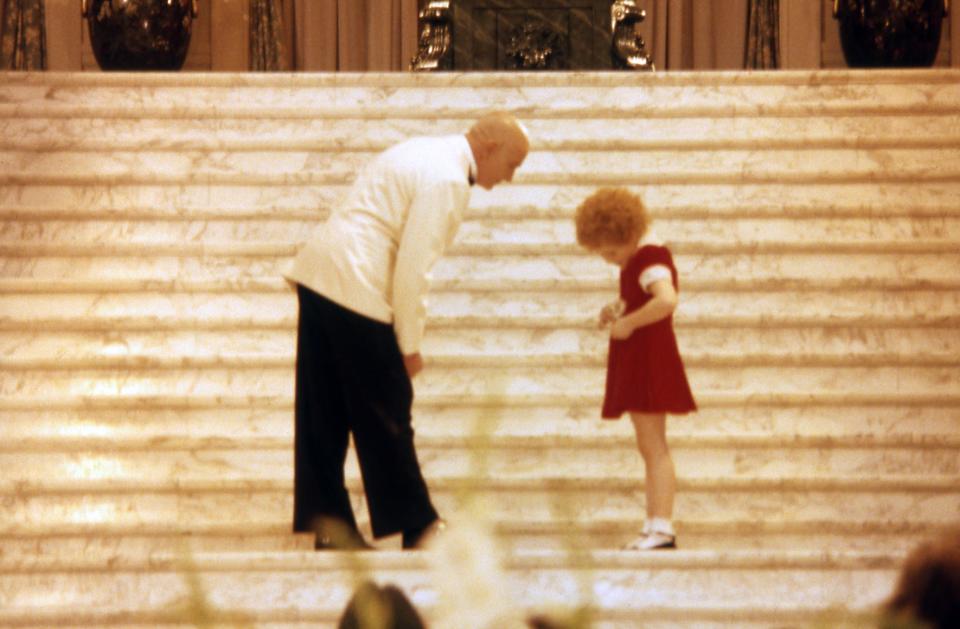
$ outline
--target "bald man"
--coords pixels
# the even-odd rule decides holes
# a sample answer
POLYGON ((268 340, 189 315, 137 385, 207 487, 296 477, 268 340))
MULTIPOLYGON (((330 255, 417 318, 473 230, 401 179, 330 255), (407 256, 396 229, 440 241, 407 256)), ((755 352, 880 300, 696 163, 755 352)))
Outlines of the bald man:
POLYGON ((429 271, 455 237, 474 183, 488 189, 509 180, 528 154, 529 142, 525 128, 511 115, 498 112, 482 117, 463 135, 413 138, 385 150, 360 172, 348 194, 300 251, 285 277, 296 285, 299 303, 295 403, 295 447, 294 532, 316 532, 316 549, 370 549, 358 530, 343 477, 349 434, 353 434, 375 539, 402 532, 403 548, 416 548, 444 526, 430 500, 415 451, 411 421, 412 379, 424 368, 420 348, 424 332, 429 271))

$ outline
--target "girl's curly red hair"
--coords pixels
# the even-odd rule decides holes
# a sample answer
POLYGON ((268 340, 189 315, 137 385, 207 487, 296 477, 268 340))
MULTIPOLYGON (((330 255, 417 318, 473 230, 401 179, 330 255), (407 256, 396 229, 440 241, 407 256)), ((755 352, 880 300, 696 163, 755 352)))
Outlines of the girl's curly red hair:
POLYGON ((579 244, 588 249, 595 249, 603 246, 627 244, 634 239, 638 239, 646 233, 650 222, 649 215, 640 197, 625 188, 600 188, 582 202, 576 209, 575 220, 577 240, 579 244))

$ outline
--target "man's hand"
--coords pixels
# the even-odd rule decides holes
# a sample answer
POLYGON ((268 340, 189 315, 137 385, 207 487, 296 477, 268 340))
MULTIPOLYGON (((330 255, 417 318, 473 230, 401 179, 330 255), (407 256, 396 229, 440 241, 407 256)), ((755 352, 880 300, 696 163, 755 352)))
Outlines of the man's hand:
POLYGON ((423 368, 423 360, 421 355, 418 351, 417 353, 404 356, 404 364, 407 372, 410 379, 413 379, 423 368))

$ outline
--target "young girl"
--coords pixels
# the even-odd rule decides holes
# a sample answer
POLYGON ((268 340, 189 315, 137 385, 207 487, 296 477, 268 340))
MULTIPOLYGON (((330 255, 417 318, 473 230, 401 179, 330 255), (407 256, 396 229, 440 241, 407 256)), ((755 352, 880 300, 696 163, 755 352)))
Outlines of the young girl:
POLYGON ((604 307, 600 314, 600 326, 610 325, 610 337, 606 389, 602 412, 603 419, 617 419, 625 412, 629 412, 646 469, 646 520, 641 536, 625 547, 634 550, 676 548, 676 538, 671 519, 676 484, 674 467, 666 440, 666 414, 685 414, 696 409, 672 328, 672 314, 677 304, 678 278, 670 251, 648 236, 649 217, 640 198, 623 188, 599 189, 577 208, 575 219, 578 243, 620 268, 620 300, 604 307))

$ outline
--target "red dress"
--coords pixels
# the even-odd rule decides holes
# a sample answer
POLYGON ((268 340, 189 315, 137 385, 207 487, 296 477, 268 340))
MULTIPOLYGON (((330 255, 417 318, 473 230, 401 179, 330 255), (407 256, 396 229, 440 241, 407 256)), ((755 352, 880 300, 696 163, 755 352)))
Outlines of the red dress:
MULTIPOLYGON (((610 339, 605 397, 601 416, 606 419, 617 419, 625 412, 686 414, 697 409, 688 383, 674 333, 671 315, 664 319, 637 329, 625 340, 610 339)), ((669 269, 674 289, 678 291, 678 275, 669 250, 663 246, 643 245, 629 260, 620 273, 620 297, 626 304, 625 315, 640 308, 652 298, 640 285, 640 277, 645 268, 661 264, 669 269)))

